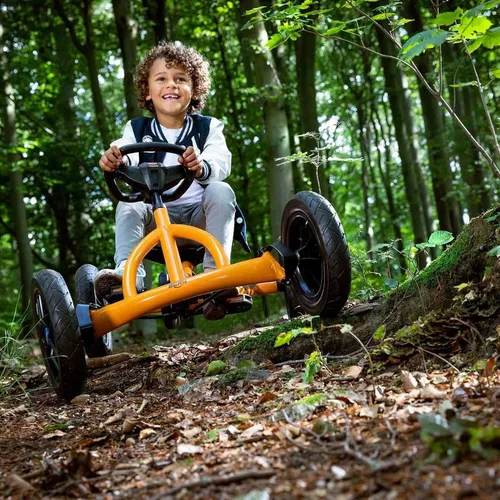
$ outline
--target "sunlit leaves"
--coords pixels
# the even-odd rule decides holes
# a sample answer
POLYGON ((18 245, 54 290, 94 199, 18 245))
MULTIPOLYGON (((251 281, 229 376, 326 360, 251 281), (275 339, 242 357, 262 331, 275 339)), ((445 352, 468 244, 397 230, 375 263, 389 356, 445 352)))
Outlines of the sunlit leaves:
POLYGON ((417 244, 416 247, 422 250, 426 248, 432 248, 437 246, 441 246, 451 242, 454 238, 452 234, 447 231, 439 230, 433 232, 430 236, 427 242, 417 244))
POLYGON ((448 36, 448 32, 438 29, 431 29, 418 33, 410 38, 403 46, 401 50, 401 59, 406 61, 410 60, 424 52, 428 49, 440 46, 441 44, 445 42, 448 36))

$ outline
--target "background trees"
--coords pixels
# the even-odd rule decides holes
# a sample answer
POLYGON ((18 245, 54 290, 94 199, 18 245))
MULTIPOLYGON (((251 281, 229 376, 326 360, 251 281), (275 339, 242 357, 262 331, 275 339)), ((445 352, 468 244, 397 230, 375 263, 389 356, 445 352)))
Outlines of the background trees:
MULTIPOLYGON (((194 2, 110 0, 35 0, 27 5, 7 0, 0 8, 4 62, 2 66, 2 155, 0 159, 0 276, 5 293, 0 297, 0 317, 11 320, 22 290, 29 287, 30 265, 59 269, 69 281, 78 266, 88 261, 102 267, 112 264, 114 211, 97 164, 103 148, 119 134, 127 119, 139 113, 131 88, 131 74, 137 58, 162 37, 193 45, 211 61, 214 85, 204 114, 217 116, 226 123, 226 135, 234 160, 231 183, 248 218, 251 245, 257 249, 277 235, 281 208, 294 190, 318 189, 333 202, 345 226, 357 266, 354 295, 370 294, 372 287, 384 288, 386 278, 398 278, 408 265, 400 253, 414 242, 424 242, 434 229, 445 229, 456 235, 463 224, 486 209, 498 198, 494 163, 500 164, 493 127, 498 126, 500 65, 495 49, 500 43, 497 2, 445 2, 438 13, 430 2, 413 2, 405 11, 390 2, 337 1, 277 3, 249 1, 194 2), (399 45, 423 30, 438 30, 421 42, 429 49, 402 65, 399 45), (489 161, 468 138, 459 122, 445 112, 446 105, 407 66, 411 63, 425 77, 489 155, 489 161), (316 139, 296 135, 318 131, 316 139), (489 124, 483 101, 493 118, 489 124), (276 162, 276 157, 291 156, 288 160, 276 162)), ((426 265, 426 254, 419 255, 420 267, 426 265)), ((405 51, 418 51, 418 42, 405 51)), ((244 258, 238 249, 234 259, 244 258)))

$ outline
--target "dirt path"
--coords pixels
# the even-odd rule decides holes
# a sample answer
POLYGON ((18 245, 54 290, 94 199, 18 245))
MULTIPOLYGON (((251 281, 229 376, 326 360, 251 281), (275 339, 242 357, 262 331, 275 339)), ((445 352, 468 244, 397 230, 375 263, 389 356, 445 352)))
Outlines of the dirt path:
POLYGON ((183 498, 245 499, 332 498, 348 499, 363 498, 495 498, 500 490, 500 374, 491 364, 480 374, 436 367, 433 359, 424 360, 427 372, 404 373, 399 366, 395 371, 371 375, 366 363, 362 370, 350 360, 317 374, 310 384, 303 383, 303 364, 277 366, 269 363, 250 369, 245 379, 223 385, 223 375, 205 377, 208 363, 236 341, 231 337, 219 343, 177 346, 150 351, 150 355, 134 356, 115 365, 92 369, 86 393, 71 404, 57 400, 40 372, 23 374, 24 390, 14 389, 0 401, 0 488, 6 498, 183 498), (429 462, 431 449, 442 457, 429 462))

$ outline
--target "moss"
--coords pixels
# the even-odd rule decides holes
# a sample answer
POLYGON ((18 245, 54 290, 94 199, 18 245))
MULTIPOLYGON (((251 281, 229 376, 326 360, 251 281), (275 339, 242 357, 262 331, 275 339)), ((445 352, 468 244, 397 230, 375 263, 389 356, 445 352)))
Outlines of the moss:
POLYGON ((248 373, 248 368, 238 368, 220 376, 217 382, 217 386, 224 387, 240 380, 244 380, 248 373))
POLYGON ((220 360, 216 360, 211 362, 208 366, 206 371, 206 375, 209 376, 217 375, 224 371, 226 367, 226 363, 220 360))
POLYGON ((237 368, 254 368, 257 366, 255 362, 252 360, 242 360, 238 363, 237 368))
POLYGON ((253 350, 261 348, 273 348, 277 336, 282 333, 285 333, 294 329, 304 327, 310 327, 314 328, 319 326, 320 322, 319 317, 310 317, 306 318, 298 318, 265 331, 258 335, 245 338, 235 346, 228 351, 228 353, 243 350, 253 350))
POLYGON ((325 399, 325 394, 323 393, 317 393, 305 397, 295 402, 294 404, 304 404, 315 405, 320 403, 324 401, 325 399))

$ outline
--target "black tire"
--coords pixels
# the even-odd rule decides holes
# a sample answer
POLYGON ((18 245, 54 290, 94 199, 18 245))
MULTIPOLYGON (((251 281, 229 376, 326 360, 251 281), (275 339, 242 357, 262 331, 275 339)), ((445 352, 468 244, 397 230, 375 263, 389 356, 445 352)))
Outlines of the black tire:
POLYGON ((282 216, 281 233, 282 242, 299 255, 300 261, 286 293, 287 305, 290 317, 295 317, 301 314, 309 314, 332 318, 336 316, 346 302, 349 295, 351 282, 351 268, 349 251, 342 225, 337 214, 330 203, 320 195, 314 192, 304 191, 296 194, 286 205, 282 216))
POLYGON ((52 270, 42 270, 35 275, 32 281, 31 301, 36 330, 43 358, 50 381, 59 397, 70 400, 84 391, 86 376, 86 366, 85 353, 72 299, 66 283, 60 274, 52 270))
MULTIPOLYGON (((95 304, 99 306, 103 305, 98 299, 95 293, 94 286, 94 278, 98 271, 96 267, 89 264, 85 264, 78 269, 75 275, 75 300, 76 304, 95 304)), ((89 358, 97 358, 107 356, 112 354, 113 346, 113 339, 112 332, 109 332, 92 343, 85 343, 85 349, 86 353, 89 358)))

